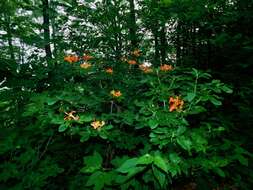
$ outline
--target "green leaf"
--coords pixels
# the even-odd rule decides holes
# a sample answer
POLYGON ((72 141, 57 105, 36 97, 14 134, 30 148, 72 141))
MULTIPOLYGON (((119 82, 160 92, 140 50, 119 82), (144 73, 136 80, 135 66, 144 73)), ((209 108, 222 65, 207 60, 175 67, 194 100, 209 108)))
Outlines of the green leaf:
POLYGON ((176 164, 180 163, 181 159, 178 155, 179 154, 174 153, 170 153, 169 156, 170 161, 175 164, 176 164))
POLYGON ((193 73, 195 77, 198 77, 199 75, 198 69, 197 71, 195 68, 192 68, 193 72, 192 70, 192 75, 193 73))
POLYGON ((236 155, 235 157, 242 165, 247 166, 248 166, 248 159, 244 157, 241 155, 236 155))
POLYGON ((205 107, 201 106, 193 106, 190 111, 190 114, 197 114, 207 111, 205 107))
POLYGON ((209 99, 214 105, 218 106, 222 105, 222 102, 213 97, 210 97, 209 99))
POLYGON ((185 136, 181 136, 177 138, 177 143, 184 149, 190 151, 191 149, 192 144, 191 140, 185 137, 185 136))
POLYGON ((84 163, 86 166, 81 169, 81 172, 84 173, 92 173, 97 170, 98 170, 102 167, 102 163, 103 159, 99 153, 95 151, 92 156, 88 156, 84 157, 84 163))
POLYGON ((53 115, 49 115, 50 118, 52 118, 51 121, 52 124, 64 124, 64 120, 63 117, 53 115))
POLYGON ((84 142, 88 140, 89 140, 90 134, 89 132, 81 132, 80 136, 81 134, 80 142, 84 142))
POLYGON ((50 106, 55 104, 58 100, 59 99, 51 98, 47 98, 46 103, 50 106))
POLYGON ((104 173, 100 171, 96 171, 98 172, 93 173, 89 178, 86 184, 86 186, 90 186, 94 185, 94 190, 99 190, 103 189, 103 188, 105 184, 104 177, 104 173))
POLYGON ((223 91, 230 94, 233 93, 233 90, 225 85, 223 85, 222 88, 223 91))
POLYGON ((185 126, 179 126, 176 132, 176 133, 178 136, 183 134, 187 129, 185 126))
POLYGON ((194 93, 187 93, 186 100, 188 100, 190 102, 195 98, 196 94, 194 93))
POLYGON ((139 158, 138 159, 138 164, 140 164, 147 165, 152 163, 153 161, 153 156, 149 155, 151 154, 147 154, 139 158))
POLYGON ((168 171, 168 167, 165 160, 160 156, 158 156, 158 155, 154 157, 154 165, 161 169, 165 172, 167 173, 168 171))
POLYGON ((98 132, 99 136, 103 139, 107 139, 109 134, 104 130, 103 129, 99 131, 98 132))
POLYGON ((117 170, 119 172, 123 173, 127 173, 131 171, 131 169, 135 167, 138 163, 138 158, 131 158, 133 159, 129 159, 124 162, 117 170))
POLYGON ((162 188, 163 187, 164 187, 166 180, 166 176, 163 172, 156 168, 157 167, 152 166, 152 170, 155 177, 158 181, 162 188))
POLYGON ((87 114, 85 115, 81 115, 79 121, 79 122, 83 123, 84 122, 91 122, 94 118, 95 117, 91 114, 87 114))
POLYGON ((155 119, 150 119, 148 122, 148 124, 151 129, 155 129, 159 124, 157 120, 155 119))
POLYGON ((219 175, 219 176, 224 177, 226 176, 224 172, 222 172, 224 171, 219 168, 214 168, 213 171, 219 175))
POLYGON ((69 126, 64 123, 60 125, 58 129, 59 132, 64 132, 69 126))
POLYGON ((111 182, 114 178, 115 177, 112 172, 105 173, 105 172, 98 171, 94 173, 89 177, 89 178, 86 184, 86 186, 93 186, 94 184, 94 190, 99 190, 104 189, 104 187, 106 184, 109 185, 111 184, 111 182))
POLYGON ((126 176, 118 175, 116 179, 116 182, 119 183, 124 183, 131 178, 137 174, 141 172, 146 168, 145 166, 141 167, 142 166, 138 167, 140 166, 136 167, 133 167, 128 170, 128 174, 126 176))

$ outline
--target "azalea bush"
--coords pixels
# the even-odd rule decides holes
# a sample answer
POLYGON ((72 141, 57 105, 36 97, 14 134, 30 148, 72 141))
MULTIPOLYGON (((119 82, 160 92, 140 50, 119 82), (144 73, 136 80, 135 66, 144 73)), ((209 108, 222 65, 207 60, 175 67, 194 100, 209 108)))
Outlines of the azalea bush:
MULTIPOLYGON (((180 67, 175 64, 164 64, 160 66, 154 66, 146 63, 140 50, 135 50, 119 60, 102 58, 94 54, 81 56, 67 55, 62 59, 50 70, 53 80, 48 81, 41 91, 31 91, 24 104, 19 122, 20 127, 14 135, 5 138, 1 152, 8 160, 0 168, 5 172, 4 176, 0 176, 0 181, 4 181, 7 187, 46 188, 57 188, 53 185, 60 179, 70 189, 82 188, 87 189, 169 189, 182 180, 192 182, 200 189, 218 187, 222 181, 227 178, 231 179, 231 168, 235 165, 247 166, 250 153, 229 138, 229 123, 222 119, 220 112, 226 94, 232 94, 232 89, 220 81, 213 79, 210 74, 193 68, 186 68, 180 67), (17 138, 22 134, 27 134, 27 140, 17 138)), ((232 182, 228 180, 228 185, 232 182)))

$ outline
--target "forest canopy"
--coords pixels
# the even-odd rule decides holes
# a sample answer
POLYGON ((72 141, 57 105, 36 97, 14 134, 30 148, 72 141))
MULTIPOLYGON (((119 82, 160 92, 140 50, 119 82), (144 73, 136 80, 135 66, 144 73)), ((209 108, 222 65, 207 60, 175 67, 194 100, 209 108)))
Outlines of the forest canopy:
POLYGON ((247 0, 47 0, 1 0, 0 5, 0 172, 0 190, 45 189, 82 189, 107 190, 122 189, 151 190, 155 189, 188 190, 251 190, 253 186, 252 144, 253 104, 252 100, 253 84, 252 74, 253 66, 253 0, 247 0))

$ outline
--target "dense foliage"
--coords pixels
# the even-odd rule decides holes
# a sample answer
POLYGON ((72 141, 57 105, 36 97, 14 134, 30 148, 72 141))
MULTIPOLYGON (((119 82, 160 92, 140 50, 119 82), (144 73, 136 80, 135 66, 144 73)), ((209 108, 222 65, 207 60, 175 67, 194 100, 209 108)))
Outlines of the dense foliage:
POLYGON ((1 12, 0 23, 0 73, 0 189, 120 189, 240 189, 251 190, 253 185, 252 146, 252 93, 253 81, 251 75, 253 56, 253 3, 249 0, 222 0, 216 1, 198 0, 194 1, 184 0, 103 0, 99 1, 55 0, 7 0, 0 3, 1 12))

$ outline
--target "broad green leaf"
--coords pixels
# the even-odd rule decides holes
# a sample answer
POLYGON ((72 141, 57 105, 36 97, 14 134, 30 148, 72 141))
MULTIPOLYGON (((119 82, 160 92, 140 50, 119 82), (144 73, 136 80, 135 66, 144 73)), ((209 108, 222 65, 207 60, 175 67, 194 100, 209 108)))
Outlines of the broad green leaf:
POLYGON ((230 94, 234 91, 233 90, 225 85, 223 85, 222 88, 223 91, 230 94))
POLYGON ((91 114, 87 114, 85 115, 81 115, 79 121, 79 122, 83 123, 81 122, 91 122, 94 118, 95 117, 91 114))
POLYGON ((196 94, 194 93, 187 93, 186 100, 188 100, 190 102, 195 98, 196 94))
POLYGON ((46 101, 49 106, 54 105, 58 100, 59 99, 51 98, 47 98, 47 100, 46 101))
POLYGON ((154 158, 154 165, 161 169, 165 172, 167 173, 168 171, 168 167, 166 161, 160 156, 156 155, 154 158))
POLYGON ((89 140, 90 134, 89 132, 83 132, 79 135, 81 135, 80 142, 84 142, 88 140, 89 140))
POLYGON ((184 149, 190 151, 192 146, 192 143, 190 139, 185 137, 186 136, 181 136, 177 138, 177 143, 184 149))
POLYGON ((117 170, 119 172, 123 173, 127 173, 138 164, 138 158, 131 158, 133 159, 129 159, 124 162, 117 170))
POLYGON ((58 129, 59 132, 64 132, 69 126, 64 123, 60 125, 58 129))
POLYGON ((103 159, 99 153, 95 151, 93 154, 94 155, 84 157, 84 161, 85 167, 84 166, 81 170, 82 173, 92 173, 97 170, 98 170, 102 167, 102 163, 103 159))
POLYGON ((157 120, 155 119, 150 119, 148 122, 148 124, 151 129, 155 129, 159 124, 157 120))
POLYGON ((210 97, 209 99, 214 105, 218 106, 222 105, 222 102, 213 97, 210 97))
POLYGON ((147 154, 139 158, 138 159, 138 164, 140 164, 147 165, 152 163, 153 161, 153 156, 149 155, 151 154, 147 154))
POLYGON ((155 177, 158 181, 162 188, 163 187, 164 187, 166 181, 166 177, 165 173, 158 169, 154 166, 152 166, 152 170, 155 177))
POLYGON ((177 153, 170 153, 169 156, 170 161, 175 164, 178 164, 181 160, 181 159, 178 155, 177 153))
POLYGON ((143 169, 144 171, 146 167, 144 166, 137 166, 129 168, 126 176, 120 175, 119 174, 116 178, 116 182, 119 183, 124 183, 131 178, 137 174, 143 171, 143 169))
POLYGON ((104 185, 105 185, 104 174, 103 172, 99 171, 96 172, 92 174, 91 175, 88 180, 86 184, 86 186, 90 186, 94 185, 94 190, 99 190, 103 189, 104 185))
POLYGON ((187 129, 185 126, 179 126, 176 132, 176 133, 178 136, 183 134, 187 129))

